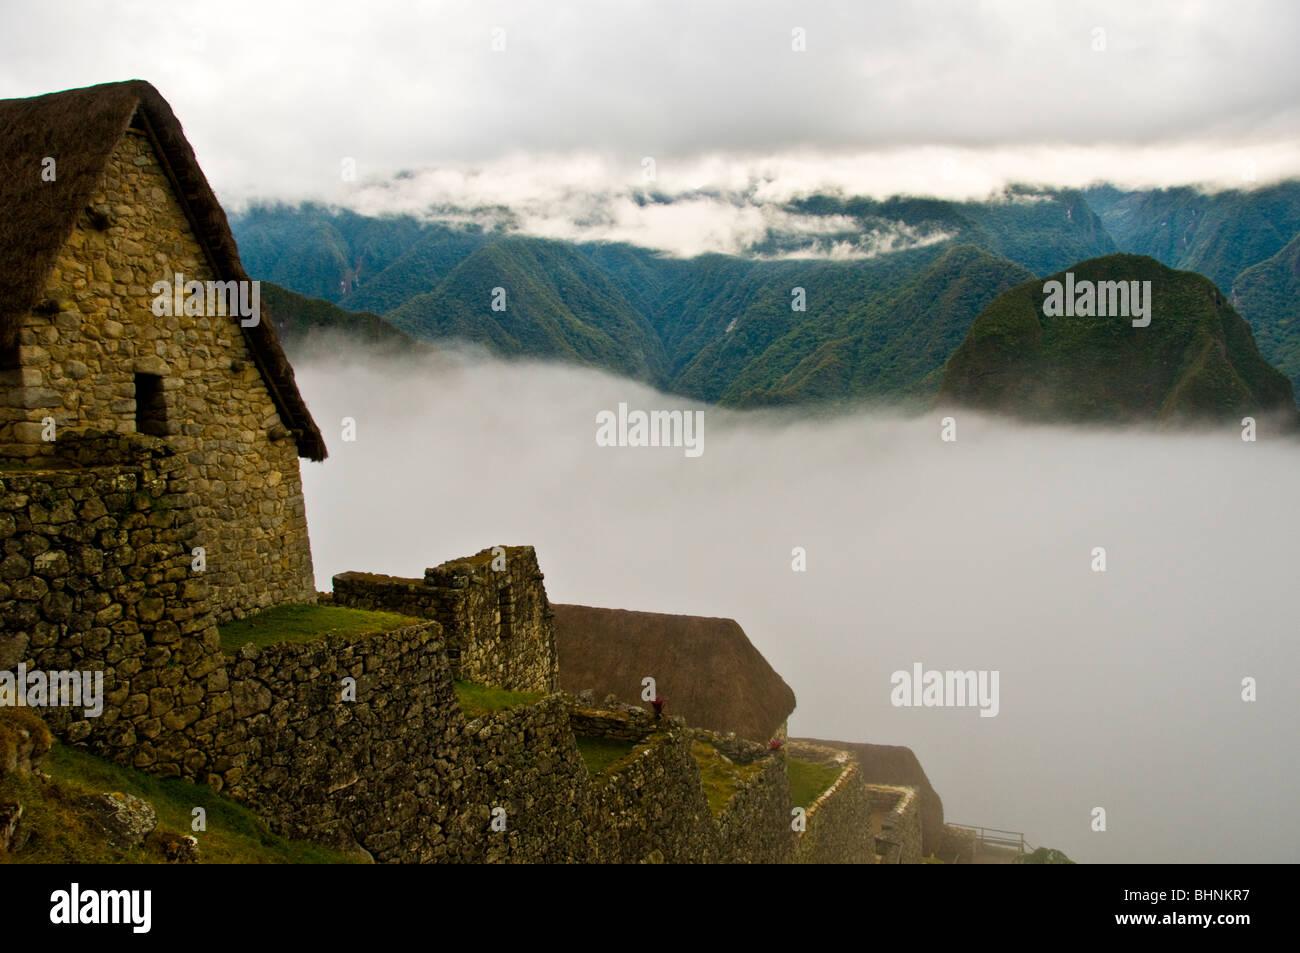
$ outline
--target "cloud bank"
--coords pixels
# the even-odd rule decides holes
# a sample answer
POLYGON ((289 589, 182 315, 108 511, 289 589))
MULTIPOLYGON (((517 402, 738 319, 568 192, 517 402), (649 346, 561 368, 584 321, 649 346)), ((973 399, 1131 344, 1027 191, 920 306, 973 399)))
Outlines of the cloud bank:
POLYGON ((1287 679, 1300 661, 1294 638, 1293 555, 1300 524, 1293 491, 1300 446, 1275 442, 1242 443, 1236 429, 1190 435, 1028 428, 959 413, 957 443, 941 443, 938 414, 910 417, 882 408, 823 420, 705 409, 704 453, 689 459, 677 448, 597 447, 596 414, 614 408, 700 409, 636 384, 571 367, 461 359, 446 353, 424 365, 351 363, 338 356, 298 361, 298 379, 332 451, 325 465, 304 464, 304 482, 319 587, 327 590, 332 573, 353 569, 405 575, 497 543, 536 545, 553 601, 735 618, 798 695, 794 734, 912 746, 955 821, 1018 830, 1081 861, 1294 861, 1300 858, 1300 824, 1292 807, 1300 772, 1291 751, 1300 704, 1287 679), (927 668, 1000 671, 1000 713, 891 706, 890 676, 919 662, 927 668), (357 442, 341 443, 337 424, 346 415, 357 419, 357 442), (1241 679, 1259 679, 1258 702, 1241 701, 1241 679), (1089 829, 1094 806, 1107 810, 1107 832, 1089 829), (1107 548, 1107 572, 1090 569, 1096 546, 1107 548), (790 569, 795 546, 807 550, 807 572, 790 569))
MULTIPOLYGON (((833 0, 803 4, 693 0, 616 4, 579 0, 549 3, 322 0, 308 7, 249 2, 174 4, 162 16, 154 3, 127 0, 107 19, 91 0, 70 0, 11 9, 0 41, 0 96, 23 96, 137 76, 152 81, 173 104, 221 201, 233 209, 252 199, 319 200, 365 211, 480 216, 504 208, 529 234, 634 242, 680 254, 743 249, 781 203, 812 192, 983 198, 1014 182, 1078 187, 1101 179, 1130 187, 1188 184, 1246 187, 1300 174, 1300 73, 1292 67, 1300 8, 1286 0, 1255 0, 1225 11, 1206 4, 1104 2, 1060 4, 918 0, 881 6, 833 0), (647 158, 655 162, 653 190, 674 203, 639 202, 647 158)), ((862 242, 822 235, 807 254, 864 257, 904 238, 883 233, 862 242)))

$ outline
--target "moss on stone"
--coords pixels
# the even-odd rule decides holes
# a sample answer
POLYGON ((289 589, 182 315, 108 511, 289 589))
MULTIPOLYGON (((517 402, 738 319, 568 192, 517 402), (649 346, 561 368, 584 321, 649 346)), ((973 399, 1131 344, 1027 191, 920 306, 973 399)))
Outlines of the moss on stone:
POLYGON ((332 636, 358 636, 381 633, 427 621, 395 613, 367 611, 336 606, 291 604, 278 606, 243 619, 230 622, 218 627, 223 650, 231 654, 247 643, 262 647, 287 642, 300 642, 332 636))
POLYGON ((787 773, 790 781, 791 803, 795 806, 810 808, 820 795, 830 787, 844 770, 845 765, 833 761, 816 762, 787 758, 787 773))
POLYGON ((546 696, 543 692, 522 692, 486 686, 468 682, 456 681, 455 688, 458 700, 463 713, 469 718, 478 717, 517 706, 535 704, 546 696))
POLYGON ((607 772, 636 748, 636 744, 630 741, 613 738, 600 738, 576 736, 575 741, 587 769, 588 777, 596 777, 607 772))
POLYGON ((701 783, 712 813, 715 818, 721 815, 727 804, 739 788, 754 777, 762 769, 760 764, 739 765, 731 761, 711 744, 702 740, 696 740, 692 746, 692 754, 700 771, 701 783))

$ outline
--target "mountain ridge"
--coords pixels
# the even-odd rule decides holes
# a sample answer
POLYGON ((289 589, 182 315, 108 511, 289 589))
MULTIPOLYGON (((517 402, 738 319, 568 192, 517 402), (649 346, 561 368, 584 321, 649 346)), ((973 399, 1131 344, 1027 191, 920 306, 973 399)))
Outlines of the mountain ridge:
POLYGON ((1300 317, 1294 313, 1300 283, 1287 267, 1300 239, 1300 181, 1245 191, 1206 193, 1192 188, 1127 191, 1104 185, 1082 190, 1011 186, 986 201, 963 201, 901 196, 885 200, 818 194, 789 202, 785 209, 805 222, 825 222, 829 237, 863 241, 891 227, 916 239, 912 246, 847 260, 797 257, 797 231, 771 232, 746 256, 710 253, 686 259, 624 242, 562 242, 476 225, 421 222, 411 215, 373 218, 316 205, 255 207, 233 220, 252 273, 291 282, 291 289, 362 312, 424 340, 466 338, 502 355, 566 360, 636 379, 669 393, 735 407, 932 398, 943 380, 944 366, 985 304, 1022 280, 1119 252, 1146 254, 1170 267, 1207 273, 1252 326, 1260 353, 1300 384, 1300 317), (494 310, 492 295, 503 288, 505 310, 494 310))
POLYGON ((1237 419, 1243 414, 1278 413, 1293 427, 1298 416, 1291 382, 1259 354, 1250 328, 1211 281, 1198 273, 1171 269, 1149 256, 1111 255, 1078 263, 1067 271, 1076 287, 1088 282, 1142 282, 1151 290, 1148 327, 1126 314, 1068 315, 1049 313, 1047 282, 1065 282, 1067 272, 1032 280, 1001 294, 984 309, 946 365, 938 400, 1044 421, 1133 423, 1147 421, 1166 423, 1237 419))

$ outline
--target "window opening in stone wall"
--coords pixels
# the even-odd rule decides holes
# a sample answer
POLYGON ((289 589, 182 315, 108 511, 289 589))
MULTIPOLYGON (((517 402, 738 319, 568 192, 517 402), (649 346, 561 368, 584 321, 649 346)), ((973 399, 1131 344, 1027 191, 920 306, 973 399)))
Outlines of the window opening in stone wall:
POLYGON ((499 635, 502 639, 510 638, 512 634, 513 614, 513 593, 509 586, 503 586, 498 589, 499 635))
POLYGON ((0 346, 0 371, 17 369, 21 366, 19 360, 19 353, 18 344, 11 346, 0 346))
POLYGON ((168 434, 166 406, 163 389, 163 378, 159 375, 143 373, 136 373, 135 378, 136 412, 136 429, 138 433, 162 437, 168 434))

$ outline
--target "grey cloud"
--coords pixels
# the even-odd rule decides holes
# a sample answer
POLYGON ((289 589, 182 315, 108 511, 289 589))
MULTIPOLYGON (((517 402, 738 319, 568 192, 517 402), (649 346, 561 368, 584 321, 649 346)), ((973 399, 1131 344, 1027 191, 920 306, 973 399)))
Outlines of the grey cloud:
POLYGON ((1180 4, 907 3, 676 3, 323 3, 301 6, 242 2, 169 7, 133 2, 109 19, 91 2, 31 5, 9 13, 0 48, 0 95, 28 95, 81 84, 139 76, 154 81, 172 101, 223 196, 332 184, 344 155, 371 171, 446 162, 492 162, 514 155, 598 152, 633 165, 644 155, 765 154, 799 150, 884 150, 925 145, 1001 148, 1033 144, 1150 146, 1198 139, 1228 145, 1246 137, 1281 142, 1300 132, 1300 78, 1292 62, 1300 9, 1284 1, 1237 4, 1231 9, 1180 4), (791 29, 807 30, 807 52, 791 51, 791 29), (506 51, 495 54, 490 47, 494 27, 505 29, 506 51), (1095 28, 1105 30, 1105 51, 1093 51, 1095 28))

